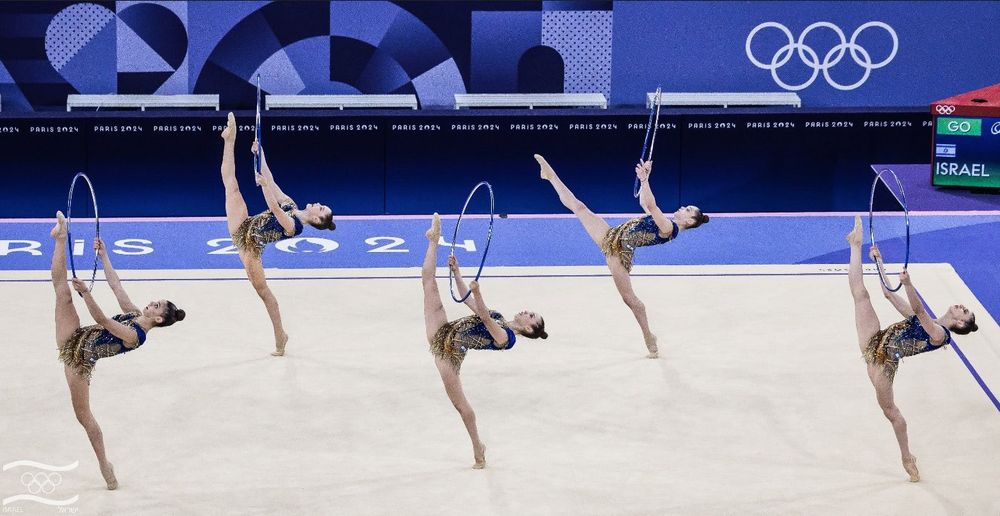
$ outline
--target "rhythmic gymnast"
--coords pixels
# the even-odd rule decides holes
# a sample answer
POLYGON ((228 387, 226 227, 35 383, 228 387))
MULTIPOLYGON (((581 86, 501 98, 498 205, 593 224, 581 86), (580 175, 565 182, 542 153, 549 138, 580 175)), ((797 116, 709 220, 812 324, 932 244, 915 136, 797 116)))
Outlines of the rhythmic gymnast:
POLYGON ((98 360, 126 353, 143 345, 153 328, 169 326, 185 318, 185 312, 166 299, 152 301, 141 309, 134 305, 125 291, 112 265, 102 239, 95 239, 94 248, 102 260, 106 279, 117 299, 123 313, 109 318, 103 312, 82 280, 72 279, 73 287, 83 298, 91 315, 97 324, 82 327, 73 303, 73 297, 67 282, 66 255, 67 228, 62 212, 56 212, 57 222, 51 231, 55 244, 51 268, 51 276, 56 295, 55 312, 56 339, 76 418, 86 431, 99 462, 100 469, 109 490, 115 490, 118 485, 113 466, 107 459, 102 432, 90 409, 89 386, 93 370, 98 360))
MULTIPOLYGON (((905 269, 899 275, 906 292, 906 300, 882 286, 883 294, 905 319, 882 330, 863 281, 861 258, 863 232, 861 218, 856 216, 854 229, 846 236, 850 246, 849 281, 855 307, 855 316, 860 348, 867 365, 868 375, 876 391, 876 398, 886 418, 891 422, 900 448, 902 463, 912 482, 918 482, 920 478, 915 456, 910 453, 905 419, 894 402, 893 391, 893 380, 901 358, 938 349, 951 340, 951 332, 962 335, 976 331, 975 315, 963 305, 953 305, 940 317, 933 319, 927 312, 905 269)), ((877 246, 872 245, 870 256, 884 275, 881 256, 877 246)))
POLYGON ((541 166, 541 178, 550 182, 558 194, 562 204, 576 215, 588 233, 604 254, 616 286, 626 305, 630 308, 642 331, 649 358, 658 358, 657 338, 649 328, 645 306, 633 290, 630 277, 634 252, 637 247, 662 244, 673 240, 684 230, 696 228, 709 221, 709 216, 702 213, 696 206, 682 206, 673 213, 673 220, 667 217, 657 206, 648 182, 653 162, 647 161, 637 164, 635 171, 640 182, 639 198, 640 204, 647 216, 632 219, 612 228, 608 223, 594 213, 570 191, 543 157, 536 153, 535 158, 541 166))
MULTIPOLYGON (((299 235, 302 231, 304 222, 318 229, 335 229, 331 208, 322 204, 307 204, 305 209, 299 209, 293 200, 284 193, 274 182, 273 177, 263 154, 261 154, 261 174, 255 176, 261 188, 269 210, 250 217, 236 178, 234 153, 236 133, 235 116, 229 112, 227 124, 221 135, 224 141, 224 150, 221 171, 226 193, 226 209, 228 228, 250 281, 264 303, 273 326, 275 342, 274 356, 284 356, 288 336, 283 327, 278 302, 267 285, 261 257, 264 248, 267 244, 299 235)), ((254 153, 258 152, 256 140, 251 149, 254 153)))
POLYGON ((474 281, 467 286, 461 276, 455 256, 449 256, 449 263, 459 295, 463 298, 471 288, 472 294, 464 303, 476 314, 449 322, 440 297, 435 276, 438 243, 441 232, 440 217, 435 212, 431 227, 426 233, 429 242, 422 268, 426 335, 447 395, 459 413, 472 441, 476 469, 485 468, 485 446, 479 438, 475 414, 463 392, 459 372, 468 349, 491 350, 508 350, 514 346, 518 335, 530 338, 547 338, 542 317, 536 313, 528 311, 519 312, 511 321, 506 321, 500 313, 489 310, 483 300, 478 282, 474 281))

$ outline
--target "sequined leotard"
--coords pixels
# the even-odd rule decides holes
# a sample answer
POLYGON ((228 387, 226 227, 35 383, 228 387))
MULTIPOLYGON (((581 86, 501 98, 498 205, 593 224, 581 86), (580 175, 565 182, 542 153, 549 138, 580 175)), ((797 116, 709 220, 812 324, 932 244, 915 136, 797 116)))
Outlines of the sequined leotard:
POLYGON ((129 312, 113 316, 114 320, 131 328, 136 332, 138 339, 135 348, 126 347, 122 340, 100 325, 94 325, 78 328, 65 343, 61 345, 59 352, 60 360, 72 368, 89 382, 94 368, 98 359, 119 355, 140 347, 146 341, 146 333, 143 329, 135 320, 140 314, 139 312, 129 312))
POLYGON ((677 236, 679 229, 676 223, 671 221, 672 231, 669 237, 665 238, 661 237, 659 228, 650 214, 643 217, 634 218, 608 230, 604 237, 601 247, 602 252, 608 257, 617 256, 628 271, 632 270, 634 252, 637 247, 656 245, 665 243, 672 240, 677 236))
MULTIPOLYGON (((940 348, 943 345, 935 345, 931 343, 932 339, 920 324, 917 316, 913 315, 907 319, 893 324, 885 329, 875 333, 869 340, 863 355, 866 363, 883 365, 883 373, 892 381, 898 368, 900 359, 940 348)), ((945 338, 942 343, 950 343, 951 336, 949 331, 945 328, 945 338)))
POLYGON ((247 218, 232 235, 232 239, 235 246, 240 249, 248 252, 255 257, 259 257, 267 244, 299 235, 303 230, 303 223, 291 213, 298 208, 294 202, 281 203, 281 209, 292 218, 295 228, 294 234, 290 236, 286 235, 282 226, 272 212, 268 210, 247 218))
POLYGON ((467 350, 471 349, 488 350, 510 350, 516 342, 516 335, 502 315, 495 311, 490 311, 490 317, 498 323, 507 335, 507 343, 501 346, 493 338, 479 316, 473 315, 461 318, 447 323, 437 330, 433 339, 430 344, 430 350, 435 356, 449 360, 456 371, 459 371, 467 350))

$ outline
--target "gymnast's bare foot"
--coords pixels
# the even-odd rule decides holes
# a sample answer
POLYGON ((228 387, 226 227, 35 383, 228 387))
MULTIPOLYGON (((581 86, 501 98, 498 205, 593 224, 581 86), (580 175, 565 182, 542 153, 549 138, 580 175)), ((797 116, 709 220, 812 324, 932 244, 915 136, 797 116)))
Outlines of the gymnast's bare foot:
POLYGON ((905 470, 909 474, 909 478, 910 482, 919 482, 920 478, 919 471, 916 465, 916 457, 910 454, 909 458, 903 458, 902 462, 905 470))
POLYGON ((657 343, 657 337, 654 335, 650 335, 650 337, 646 339, 646 345, 649 352, 646 358, 653 359, 659 358, 657 343))
POLYGON ((67 233, 65 222, 65 217, 61 211, 56 211, 56 223, 50 232, 51 236, 56 239, 61 239, 66 237, 67 233))
POLYGON ((862 224, 860 216, 856 215, 854 228, 852 230, 846 237, 847 240, 851 246, 861 246, 863 238, 863 233, 862 224))
POLYGON ((231 111, 228 115, 226 128, 222 131, 221 136, 227 144, 234 144, 236 135, 236 126, 235 117, 231 111))
POLYGON ((441 234, 441 225, 440 218, 439 214, 435 212, 433 215, 431 227, 427 230, 425 234, 428 240, 436 242, 439 238, 441 234))
POLYGON ((286 345, 289 339, 288 334, 284 332, 281 337, 276 340, 276 350, 270 354, 273 356, 285 356, 285 351, 286 345))
POLYGON ((472 469, 484 469, 486 466, 485 451, 486 447, 484 443, 480 442, 478 446, 474 446, 474 453, 475 463, 472 469))
POLYGON ((107 467, 102 467, 101 472, 106 482, 107 488, 109 490, 116 490, 118 487, 118 482, 116 477, 114 473, 113 465, 111 463, 107 463, 107 467))
POLYGON ((534 154, 534 157, 539 164, 541 168, 540 173, 541 178, 545 180, 549 180, 555 175, 554 171, 545 159, 545 158, 538 154, 534 154))

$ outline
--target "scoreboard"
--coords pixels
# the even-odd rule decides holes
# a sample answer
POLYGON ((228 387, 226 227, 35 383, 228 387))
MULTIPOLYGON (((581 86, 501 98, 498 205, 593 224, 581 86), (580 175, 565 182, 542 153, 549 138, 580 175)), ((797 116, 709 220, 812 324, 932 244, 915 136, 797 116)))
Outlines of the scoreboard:
POLYGON ((934 186, 946 186, 976 189, 1000 189, 1000 84, 937 101, 930 106, 933 119, 932 182, 934 186))

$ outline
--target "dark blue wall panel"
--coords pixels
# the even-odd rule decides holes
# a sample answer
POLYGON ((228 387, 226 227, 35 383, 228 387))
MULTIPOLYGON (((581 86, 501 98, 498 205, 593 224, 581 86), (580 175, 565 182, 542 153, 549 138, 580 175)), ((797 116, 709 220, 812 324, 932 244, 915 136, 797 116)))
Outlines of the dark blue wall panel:
MULTIPOLYGON (((647 120, 645 111, 541 111, 439 112, 435 115, 367 112, 269 113, 264 116, 264 145, 278 184, 297 201, 329 203, 337 214, 457 213, 471 186, 484 179, 491 182, 496 192, 499 213, 566 213, 550 185, 540 179, 533 153, 544 154, 573 192, 597 213, 637 212, 638 204, 632 196, 633 169, 641 151, 647 120)), ((930 145, 930 116, 922 112, 805 112, 790 110, 766 114, 738 111, 663 113, 656 141, 652 187, 662 210, 672 210, 682 204, 696 204, 709 212, 866 210, 872 163, 926 163, 930 145)), ((44 217, 63 207, 69 181, 78 170, 93 177, 104 216, 205 216, 225 214, 220 174, 222 113, 147 114, 73 113, 51 118, 28 116, 0 119, 0 152, 4 157, 4 186, 0 199, 0 217, 44 217)), ((254 134, 250 113, 240 113, 236 159, 242 191, 252 211, 265 209, 263 199, 252 181, 250 145, 254 134)))

